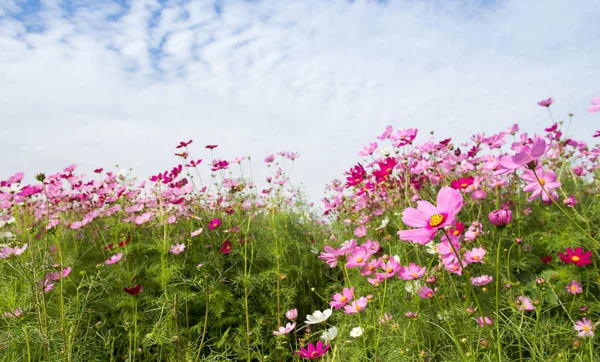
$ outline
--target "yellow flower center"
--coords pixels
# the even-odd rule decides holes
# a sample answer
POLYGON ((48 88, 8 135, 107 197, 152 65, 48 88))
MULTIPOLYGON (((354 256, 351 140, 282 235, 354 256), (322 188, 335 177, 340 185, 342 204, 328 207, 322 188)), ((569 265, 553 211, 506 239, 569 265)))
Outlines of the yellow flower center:
POLYGON ((459 186, 461 186, 461 188, 465 188, 469 185, 467 183, 463 183, 459 186))
POLYGON ((572 256, 571 259, 572 261, 576 262, 580 260, 580 257, 575 255, 576 256, 572 256))
POLYGON ((368 267, 369 272, 370 271, 371 271, 375 269, 375 266, 371 265, 368 267))
POLYGON ((364 259, 361 257, 360 257, 356 259, 356 262, 360 263, 363 262, 364 259))
POLYGON ((545 184, 545 180, 542 178, 541 179, 540 177, 539 182, 543 187, 545 184))
POLYGON ((360 311, 361 310, 361 306, 360 305, 356 305, 355 309, 357 310, 355 311, 360 311))
POLYGON ((584 332, 585 331, 589 331, 589 326, 585 325, 583 327, 584 332))
POLYGON ((413 277, 417 277, 418 275, 418 273, 417 272, 413 272, 412 275, 413 277))
POLYGON ((433 293, 429 292, 425 295, 428 297, 432 297, 433 295, 433 293))
POLYGON ((344 302, 348 299, 344 296, 343 295, 340 301, 343 302, 344 302))
POLYGON ((577 291, 578 288, 577 285, 572 285, 571 288, 572 291, 577 291))
POLYGON ((393 268, 389 267, 386 269, 387 273, 392 273, 393 272, 393 268))
POLYGON ((477 256, 473 256, 472 259, 476 261, 479 260, 479 256, 475 255, 477 256))
POLYGON ((430 227, 436 227, 440 225, 444 220, 445 219, 443 215, 439 214, 436 214, 430 217, 429 223, 430 227))

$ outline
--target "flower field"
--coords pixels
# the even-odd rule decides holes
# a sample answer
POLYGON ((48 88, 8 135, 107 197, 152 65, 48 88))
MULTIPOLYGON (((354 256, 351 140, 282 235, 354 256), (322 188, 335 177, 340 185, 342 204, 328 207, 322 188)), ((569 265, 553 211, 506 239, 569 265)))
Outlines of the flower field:
MULTIPOLYGON (((0 361, 351 361, 599 361, 600 354, 594 331, 600 322, 600 162, 600 147, 568 137, 571 120, 555 122, 551 110, 553 98, 538 102, 547 126, 534 134, 520 133, 518 125, 491 135, 474 134, 466 144, 430 137, 425 143, 415 143, 419 130, 388 127, 358 153, 362 161, 349 164, 345 173, 328 185, 321 212, 310 205, 300 190, 293 188, 286 170, 302 156, 295 152, 278 152, 261 160, 273 173, 265 180, 254 180, 241 169, 250 159, 219 160, 219 145, 199 145, 191 140, 174 145, 174 167, 140 180, 99 168, 92 176, 79 175, 74 164, 55 174, 35 174, 36 182, 27 185, 20 171, 0 183, 0 361), (211 169, 211 179, 201 179, 202 169, 211 169)), ((600 97, 595 97, 588 112, 600 112, 600 97)))

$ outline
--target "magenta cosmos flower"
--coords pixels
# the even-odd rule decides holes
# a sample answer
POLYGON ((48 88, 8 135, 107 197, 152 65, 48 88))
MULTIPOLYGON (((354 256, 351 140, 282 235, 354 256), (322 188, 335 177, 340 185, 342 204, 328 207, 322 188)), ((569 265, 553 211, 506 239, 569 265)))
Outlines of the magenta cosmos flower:
POLYGON ((309 359, 317 359, 324 355, 328 350, 330 346, 329 344, 323 346, 323 342, 319 341, 316 345, 316 346, 312 344, 308 344, 306 349, 302 347, 300 347, 300 351, 298 351, 298 355, 301 357, 309 359))
POLYGON ((581 267, 593 263, 592 256, 592 252, 593 251, 589 250, 584 253, 583 248, 579 247, 574 250, 570 248, 566 248, 565 253, 560 252, 558 253, 561 259, 564 263, 570 264, 574 264, 579 267, 581 267))
POLYGON ((538 105, 542 107, 551 107, 549 106, 553 103, 553 99, 554 98, 550 97, 549 98, 541 100, 542 101, 537 102, 538 105))
POLYGON ((403 211, 402 220, 406 225, 417 228, 410 230, 401 230, 397 232, 401 240, 414 242, 420 244, 426 244, 433 240, 438 229, 447 227, 453 225, 456 219, 456 214, 461 210, 463 202, 463 198, 460 192, 447 186, 442 187, 437 196, 437 207, 426 201, 417 201, 417 208, 408 208, 403 211))
POLYGON ((115 264, 121 260, 123 255, 122 253, 118 253, 118 254, 112 256, 107 260, 105 260, 105 264, 107 265, 111 265, 115 264))

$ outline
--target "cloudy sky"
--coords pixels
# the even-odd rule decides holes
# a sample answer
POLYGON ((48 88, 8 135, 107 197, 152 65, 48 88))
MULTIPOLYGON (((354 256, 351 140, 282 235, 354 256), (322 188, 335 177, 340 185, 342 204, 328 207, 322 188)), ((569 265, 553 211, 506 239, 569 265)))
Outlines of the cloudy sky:
POLYGON ((194 139, 192 150, 196 157, 211 158, 204 145, 218 143, 217 157, 227 159, 251 154, 255 178, 262 178, 267 172, 262 159, 270 153, 289 150, 301 153, 291 176, 295 184, 303 183, 312 201, 322 197, 325 184, 359 161, 358 150, 382 132, 388 123, 396 129, 414 127, 421 129, 419 140, 425 140, 432 129, 438 137, 463 141, 476 132, 495 133, 517 122, 523 130, 536 131, 549 124, 547 113, 535 103, 552 95, 557 101, 552 107, 556 119, 566 119, 566 113, 576 113, 570 135, 589 140, 593 131, 600 128, 600 117, 585 111, 592 97, 600 94, 600 9, 597 0, 566 1, 422 0, 355 1, 341 0, 209 0, 205 1, 107 0, 0 0, 0 179, 22 170, 30 177, 41 171, 54 173, 75 162, 80 172, 91 174, 94 168, 119 166, 132 169, 141 179, 178 164, 173 154, 179 141, 194 139))

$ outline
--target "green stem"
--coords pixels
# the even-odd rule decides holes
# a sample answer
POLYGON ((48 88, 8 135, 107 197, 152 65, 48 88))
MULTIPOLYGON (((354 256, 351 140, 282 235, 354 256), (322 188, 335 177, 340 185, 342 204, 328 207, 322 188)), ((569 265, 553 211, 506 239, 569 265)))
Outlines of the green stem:
POLYGON ((497 337, 496 335, 497 343, 498 361, 501 362, 502 360, 502 349, 500 329, 500 315, 499 311, 500 295, 500 285, 501 281, 500 270, 500 259, 502 239, 502 232, 501 230, 497 245, 496 262, 496 289, 495 308, 496 322, 495 320, 496 327, 497 337))

